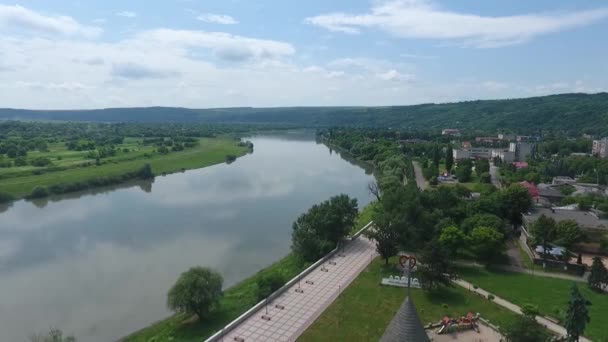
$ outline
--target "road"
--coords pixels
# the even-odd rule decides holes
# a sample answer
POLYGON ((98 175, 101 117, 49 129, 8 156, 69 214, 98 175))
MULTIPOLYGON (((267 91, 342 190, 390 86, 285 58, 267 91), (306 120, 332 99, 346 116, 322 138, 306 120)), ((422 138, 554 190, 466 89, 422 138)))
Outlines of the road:
POLYGON ((499 167, 495 166, 492 164, 491 163, 490 169, 491 181, 494 186, 499 189, 502 188, 502 185, 499 178, 499 167))
MULTIPOLYGON (((538 323, 543 325, 553 332, 558 334, 561 336, 566 336, 567 332, 565 328, 543 317, 539 316, 536 319, 538 323)), ((509 310, 521 315, 522 313, 520 307, 512 303, 493 294, 495 297, 493 301, 497 304, 506 308, 509 310)), ((474 289, 473 284, 463 280, 459 279, 454 281, 454 283, 464 288, 477 293, 487 298, 490 293, 480 288, 474 289)), ((579 341, 584 342, 590 342, 592 341, 584 337, 580 337, 579 341)))
POLYGON ((415 174, 416 182, 419 189, 423 191, 427 189, 428 188, 428 184, 425 179, 423 175, 422 169, 418 162, 414 161, 411 163, 413 163, 415 174))

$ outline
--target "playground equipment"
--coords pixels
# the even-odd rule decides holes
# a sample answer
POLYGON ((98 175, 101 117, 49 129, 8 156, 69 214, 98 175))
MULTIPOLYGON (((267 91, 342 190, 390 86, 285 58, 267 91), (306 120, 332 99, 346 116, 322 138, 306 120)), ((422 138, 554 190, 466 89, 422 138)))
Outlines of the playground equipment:
POLYGON ((474 330, 479 333, 477 322, 480 314, 473 315, 470 311, 466 316, 459 319, 453 319, 446 316, 442 319, 442 323, 441 327, 437 330, 437 334, 454 333, 467 330, 474 330))

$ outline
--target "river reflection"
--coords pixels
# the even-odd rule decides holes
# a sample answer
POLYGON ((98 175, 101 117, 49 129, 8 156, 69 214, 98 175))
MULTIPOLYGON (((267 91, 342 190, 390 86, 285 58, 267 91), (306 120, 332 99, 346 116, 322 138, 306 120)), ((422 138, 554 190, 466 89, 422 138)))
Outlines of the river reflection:
POLYGON ((210 266, 222 272, 228 287, 288 253, 290 244, 291 224, 295 218, 313 204, 339 193, 346 193, 359 199, 361 207, 371 201, 366 185, 373 179, 364 170, 344 160, 324 146, 316 143, 312 134, 258 136, 250 139, 255 145, 255 152, 240 159, 230 165, 225 164, 156 178, 154 183, 138 182, 34 202, 19 201, 5 208, 0 219, 0 341, 24 341, 31 333, 55 326, 74 334, 83 341, 110 341, 170 314, 165 307, 166 292, 181 272, 194 265, 210 266))

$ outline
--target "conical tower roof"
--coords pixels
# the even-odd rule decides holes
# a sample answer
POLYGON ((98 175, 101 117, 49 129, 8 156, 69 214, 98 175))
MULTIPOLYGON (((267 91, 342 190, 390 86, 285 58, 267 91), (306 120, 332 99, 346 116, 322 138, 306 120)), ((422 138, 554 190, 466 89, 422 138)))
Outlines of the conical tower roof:
POLYGON ((425 330, 421 322, 414 305, 410 298, 406 297, 400 308, 390 323, 380 341, 381 342, 430 342, 425 330))

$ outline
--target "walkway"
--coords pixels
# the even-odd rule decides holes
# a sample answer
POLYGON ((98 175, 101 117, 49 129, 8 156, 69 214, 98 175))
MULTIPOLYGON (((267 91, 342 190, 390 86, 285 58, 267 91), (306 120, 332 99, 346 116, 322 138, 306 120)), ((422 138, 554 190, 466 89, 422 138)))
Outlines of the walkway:
MULTIPOLYGON (((566 336, 567 333, 565 328, 541 316, 537 316, 536 321, 544 326, 549 330, 562 336, 566 336)), ((521 315, 522 313, 520 307, 506 300, 499 297, 494 294, 491 294, 495 296, 493 302, 508 309, 509 310, 521 315)), ((472 284, 464 280, 458 279, 453 282, 458 285, 473 292, 475 292, 481 295, 486 298, 490 293, 480 288, 474 289, 472 284)), ((592 342, 588 338, 580 337, 580 342, 592 342)))
POLYGON ((412 163, 414 167, 415 176, 418 188, 423 191, 427 189, 428 185, 423 175, 423 172, 421 167, 417 161, 413 161, 412 163))
POLYGON ((318 317, 337 297, 369 264, 377 255, 374 244, 369 240, 361 236, 346 245, 342 253, 337 253, 325 263, 310 273, 267 305, 266 307, 259 310, 225 335, 223 340, 232 342, 269 341, 295 341, 318 317))

